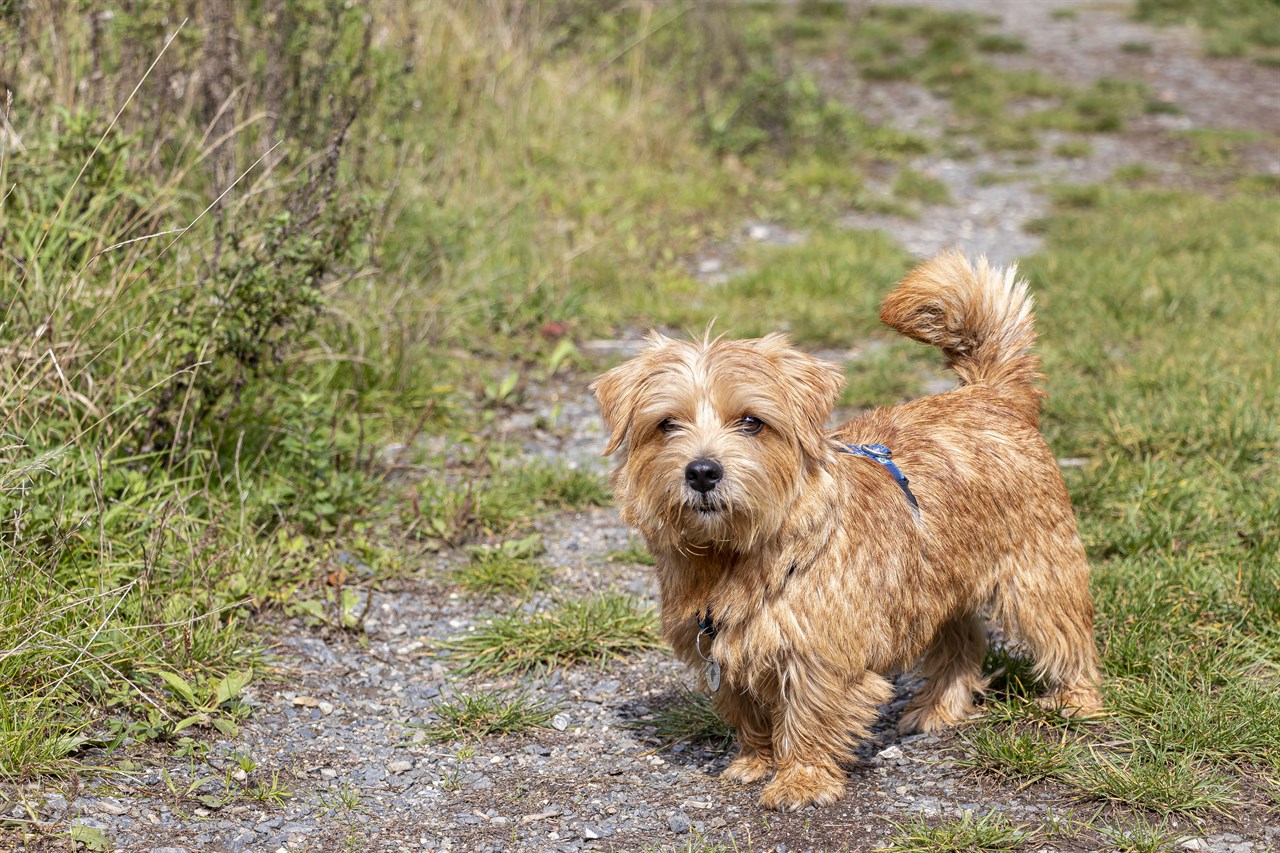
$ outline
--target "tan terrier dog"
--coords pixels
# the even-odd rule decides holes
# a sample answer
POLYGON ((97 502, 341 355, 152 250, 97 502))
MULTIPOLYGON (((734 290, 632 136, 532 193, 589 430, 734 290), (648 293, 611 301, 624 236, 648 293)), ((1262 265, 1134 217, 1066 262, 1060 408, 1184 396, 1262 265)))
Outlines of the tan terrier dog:
POLYGON ((1101 703, 1086 559, 1060 469, 1037 429, 1042 399, 1031 300, 1014 267, 1003 271, 950 252, 917 267, 885 298, 880 319, 904 335, 940 348, 963 383, 957 390, 870 412, 829 431, 824 426, 844 382, 839 368, 793 349, 781 334, 754 340, 677 341, 653 334, 644 353, 601 376, 592 386, 611 434, 606 454, 621 453, 611 478, 624 520, 641 531, 657 561, 663 633, 680 659, 700 670, 718 712, 736 728, 742 749, 723 774, 728 781, 752 782, 773 775, 761 794, 762 806, 783 809, 830 804, 845 791, 844 763, 894 691, 886 677, 918 663, 927 683, 906 709, 900 731, 936 731, 974 716, 976 695, 984 691, 985 612, 1028 651, 1051 692, 1041 701, 1069 712, 1095 712, 1101 703))

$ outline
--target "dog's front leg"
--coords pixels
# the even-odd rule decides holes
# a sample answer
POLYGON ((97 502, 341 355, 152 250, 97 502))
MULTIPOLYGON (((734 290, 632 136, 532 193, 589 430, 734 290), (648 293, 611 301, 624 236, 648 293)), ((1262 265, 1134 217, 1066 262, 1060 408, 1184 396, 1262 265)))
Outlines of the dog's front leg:
POLYGON ((767 777, 774 771, 772 717, 769 709, 763 706, 758 699, 746 690, 723 689, 714 696, 713 704, 717 711, 736 731, 740 746, 739 753, 721 774, 722 779, 731 782, 751 783, 767 777))
POLYGON ((850 758, 853 745, 868 734, 870 724, 878 716, 878 706, 892 698, 892 687, 881 675, 865 670, 851 678, 837 667, 810 660, 789 664, 779 679, 779 700, 774 714, 773 750, 777 771, 772 781, 765 786, 760 801, 762 806, 783 810, 796 810, 808 805, 829 805, 845 792, 845 773, 842 764, 850 758))

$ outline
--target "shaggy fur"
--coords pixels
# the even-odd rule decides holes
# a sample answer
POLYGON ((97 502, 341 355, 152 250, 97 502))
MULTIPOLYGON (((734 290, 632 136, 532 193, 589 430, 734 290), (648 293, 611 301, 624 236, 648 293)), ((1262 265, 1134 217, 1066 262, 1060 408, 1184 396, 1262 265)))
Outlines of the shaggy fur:
POLYGON ((612 479, 624 519, 641 531, 657 561, 664 635, 679 657, 702 673, 711 658, 723 672, 712 702, 739 734, 741 751, 723 774, 730 781, 751 782, 771 776, 760 803, 783 810, 831 803, 845 791, 844 763, 893 692, 886 676, 917 664, 928 681, 901 719, 902 731, 933 731, 964 721, 975 713, 974 695, 982 693, 986 612, 1029 651, 1050 691, 1043 701, 1072 713, 1100 707, 1088 569, 1062 476, 1038 429, 1041 399, 1030 296, 1014 271, 972 265, 960 254, 945 254, 913 270, 885 299, 880 319, 901 333, 939 347, 964 384, 954 391, 867 413, 829 432, 824 427, 844 380, 838 368, 794 350, 780 334, 753 340, 677 341, 654 334, 644 353, 601 376, 593 385, 610 435, 607 453, 619 455, 612 479), (876 461, 837 452, 835 443, 888 445, 919 502, 918 518, 893 477, 876 461), (699 618, 710 613, 716 632, 699 637, 699 618), (712 464, 719 475, 691 472, 693 463, 712 464))

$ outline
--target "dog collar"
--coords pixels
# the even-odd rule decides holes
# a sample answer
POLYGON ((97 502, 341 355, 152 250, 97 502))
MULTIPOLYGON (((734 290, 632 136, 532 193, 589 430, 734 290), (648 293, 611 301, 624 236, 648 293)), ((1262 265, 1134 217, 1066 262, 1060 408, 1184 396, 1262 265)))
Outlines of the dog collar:
POLYGON ((710 607, 708 607, 705 616, 700 612, 695 615, 697 623, 700 629, 700 633, 705 635, 714 640, 716 636, 717 632, 712 616, 712 612, 710 607))
POLYGON ((707 607, 705 618, 700 611, 695 616, 699 629, 698 633, 695 638, 695 649, 704 662, 704 676, 707 687, 712 694, 716 693, 720 687, 722 674, 720 663, 708 654, 703 653, 701 646, 702 637, 707 636, 710 641, 714 641, 717 631, 712 616, 711 608, 707 607))
POLYGON ((919 513, 919 503, 909 487, 909 480, 892 460, 892 452, 890 448, 882 444, 875 444, 855 445, 836 442, 837 451, 843 453, 873 460, 881 465, 894 479, 903 492, 917 517, 919 513))

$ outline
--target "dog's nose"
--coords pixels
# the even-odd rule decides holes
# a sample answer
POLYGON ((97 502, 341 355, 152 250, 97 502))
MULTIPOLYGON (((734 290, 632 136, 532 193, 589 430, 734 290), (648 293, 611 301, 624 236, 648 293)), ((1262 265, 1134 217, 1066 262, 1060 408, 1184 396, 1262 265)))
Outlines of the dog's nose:
POLYGON ((697 492, 705 494, 714 489, 723 476, 723 469, 720 464, 712 460, 703 458, 693 461, 686 467, 685 474, 686 483, 697 492))

